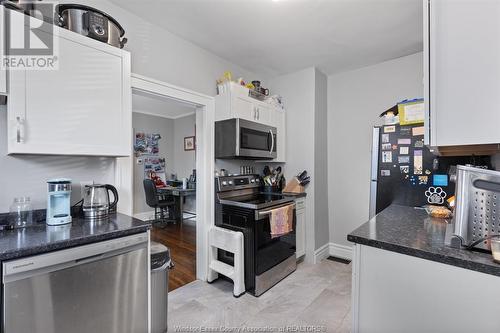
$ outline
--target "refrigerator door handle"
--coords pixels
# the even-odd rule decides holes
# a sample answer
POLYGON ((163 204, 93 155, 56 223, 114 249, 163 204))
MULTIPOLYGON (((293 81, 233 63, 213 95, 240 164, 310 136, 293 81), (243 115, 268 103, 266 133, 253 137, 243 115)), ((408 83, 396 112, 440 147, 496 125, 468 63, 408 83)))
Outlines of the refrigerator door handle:
POLYGON ((379 149, 380 133, 381 128, 377 127, 373 127, 372 138, 371 161, 371 172, 370 193, 369 216, 370 219, 376 215, 377 190, 378 172, 379 149))

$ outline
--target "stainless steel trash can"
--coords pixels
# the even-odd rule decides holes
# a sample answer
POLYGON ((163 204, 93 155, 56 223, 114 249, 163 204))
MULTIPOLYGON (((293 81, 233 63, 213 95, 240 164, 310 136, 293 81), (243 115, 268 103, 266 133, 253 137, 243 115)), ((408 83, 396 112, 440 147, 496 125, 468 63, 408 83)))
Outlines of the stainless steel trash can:
POLYGON ((151 333, 163 333, 167 332, 168 324, 167 315, 168 317, 168 287, 169 269, 173 267, 173 264, 170 255, 169 249, 165 246, 156 242, 151 242, 151 333))

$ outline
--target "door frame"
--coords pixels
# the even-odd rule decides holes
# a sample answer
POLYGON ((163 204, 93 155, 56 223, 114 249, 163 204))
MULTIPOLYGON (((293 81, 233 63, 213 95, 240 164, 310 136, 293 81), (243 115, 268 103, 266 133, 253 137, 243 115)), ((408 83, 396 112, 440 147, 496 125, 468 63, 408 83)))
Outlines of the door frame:
MULTIPOLYGON (((196 279, 207 281, 208 263, 208 234, 210 227, 214 225, 214 173, 215 165, 214 142, 215 102, 214 97, 206 95, 137 74, 132 73, 131 78, 132 94, 154 95, 179 101, 196 107, 196 163, 197 177, 196 210, 197 215, 196 224, 196 279)), ((116 183, 121 195, 117 211, 132 216, 133 214, 133 167, 134 159, 132 150, 133 144, 133 135, 131 127, 131 151, 130 157, 118 158, 116 165, 116 183)))

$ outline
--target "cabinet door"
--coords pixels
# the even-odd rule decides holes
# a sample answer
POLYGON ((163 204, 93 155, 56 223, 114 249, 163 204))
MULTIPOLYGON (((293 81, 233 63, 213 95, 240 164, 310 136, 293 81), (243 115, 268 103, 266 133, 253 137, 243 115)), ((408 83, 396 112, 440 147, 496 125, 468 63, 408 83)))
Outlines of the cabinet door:
POLYGON ((232 108, 232 114, 234 118, 239 118, 252 121, 256 121, 257 114, 255 106, 252 102, 242 98, 238 97, 234 97, 233 99, 232 108))
POLYGON ((120 50, 108 52, 64 37, 70 32, 63 31, 59 39, 59 69, 40 71, 12 71, 10 76, 12 96, 9 97, 9 153, 118 156, 130 156, 131 132, 131 111, 128 99, 131 93, 129 83, 130 70, 129 53, 120 50), (24 120, 24 136, 20 143, 17 131, 19 118, 24 120))
MULTIPOLYGON (((306 220, 305 209, 305 205, 304 208, 297 208, 296 213, 297 220, 296 227, 296 257, 298 258, 304 255, 305 255, 305 244, 306 240, 305 235, 305 224, 306 220)), ((299 202, 297 202, 298 206, 299 202)))
POLYGON ((500 143, 500 133, 498 129, 500 122, 500 2, 485 0, 431 0, 428 25, 430 39, 424 54, 431 54, 428 62, 430 74, 429 88, 430 110, 430 144, 436 146, 500 143))
POLYGON ((272 114, 271 108, 262 105, 256 104, 256 113, 257 111, 256 121, 263 124, 267 125, 271 125, 272 119, 272 117, 271 112, 272 114))

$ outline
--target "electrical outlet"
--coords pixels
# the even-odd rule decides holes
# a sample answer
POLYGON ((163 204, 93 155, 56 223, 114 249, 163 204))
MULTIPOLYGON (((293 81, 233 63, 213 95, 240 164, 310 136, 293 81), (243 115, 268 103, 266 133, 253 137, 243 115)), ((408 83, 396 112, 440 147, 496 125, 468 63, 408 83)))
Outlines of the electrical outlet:
POLYGON ((80 181, 81 198, 85 197, 84 196, 84 189, 86 185, 90 185, 94 184, 94 181, 80 181))

